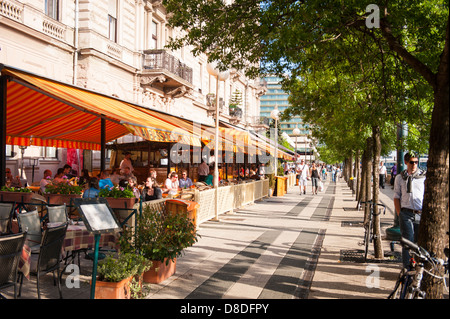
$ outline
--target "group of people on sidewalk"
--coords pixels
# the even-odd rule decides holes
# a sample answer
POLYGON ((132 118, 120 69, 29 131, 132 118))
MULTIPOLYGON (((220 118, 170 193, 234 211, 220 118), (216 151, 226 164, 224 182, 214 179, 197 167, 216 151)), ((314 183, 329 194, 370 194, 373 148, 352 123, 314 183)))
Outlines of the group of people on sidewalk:
MULTIPOLYGON (((309 180, 311 180, 312 186, 312 191, 313 195, 317 195, 319 191, 323 191, 323 183, 327 177, 327 168, 325 164, 321 165, 318 165, 313 161, 310 168, 302 158, 300 164, 296 165, 295 170, 296 176, 300 190, 300 194, 306 194, 306 190, 309 180)), ((333 165, 331 168, 332 177, 332 181, 336 182, 340 173, 340 168, 333 165)))

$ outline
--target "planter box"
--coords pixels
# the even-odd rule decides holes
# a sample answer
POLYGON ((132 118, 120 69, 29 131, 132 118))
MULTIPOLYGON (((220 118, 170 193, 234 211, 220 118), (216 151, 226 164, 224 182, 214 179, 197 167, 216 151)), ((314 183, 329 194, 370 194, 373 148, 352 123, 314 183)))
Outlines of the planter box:
POLYGON ((82 195, 72 194, 68 195, 58 194, 44 194, 45 199, 47 200, 47 204, 52 205, 62 205, 64 204, 69 205, 71 204, 73 199, 76 198, 81 198, 82 195))
POLYGON ((135 197, 131 198, 120 198, 106 197, 107 200, 110 207, 114 209, 132 209, 136 201, 135 197))
POLYGON ((175 261, 170 260, 168 265, 166 265, 166 259, 164 262, 158 261, 152 261, 152 266, 149 271, 144 272, 143 277, 144 282, 147 283, 159 283, 165 280, 175 274, 176 270, 176 259, 173 260, 175 261))
POLYGON ((15 202, 20 203, 18 202, 26 203, 30 203, 32 199, 33 193, 31 192, 16 192, 0 191, 0 201, 11 202, 15 202))
POLYGON ((95 290, 95 299, 131 299, 130 284, 132 277, 129 277, 119 282, 110 282, 96 281, 95 290))

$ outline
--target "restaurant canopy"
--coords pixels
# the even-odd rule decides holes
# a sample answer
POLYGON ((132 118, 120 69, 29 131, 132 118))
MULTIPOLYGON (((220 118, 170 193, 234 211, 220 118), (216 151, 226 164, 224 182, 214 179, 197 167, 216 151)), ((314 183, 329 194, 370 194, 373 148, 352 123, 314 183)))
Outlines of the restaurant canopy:
POLYGON ((189 143, 191 145, 201 145, 200 138, 194 135, 188 129, 188 125, 184 125, 174 117, 162 113, 156 116, 147 111, 142 107, 108 96, 81 88, 35 75, 10 67, 0 64, 0 70, 2 78, 2 92, 6 92, 1 104, 6 108, 6 144, 30 146, 29 145, 101 150, 101 119, 105 119, 105 142, 111 141, 130 133, 145 132, 144 138, 151 140, 189 143))

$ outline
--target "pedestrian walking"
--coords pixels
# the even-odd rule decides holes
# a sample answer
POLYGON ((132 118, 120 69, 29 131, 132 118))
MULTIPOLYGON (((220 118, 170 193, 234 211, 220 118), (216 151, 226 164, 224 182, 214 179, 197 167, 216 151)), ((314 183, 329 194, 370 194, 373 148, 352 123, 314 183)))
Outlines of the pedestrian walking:
POLYGON ((304 163, 306 162, 302 159, 297 171, 299 175, 299 182, 300 194, 306 194, 307 181, 310 176, 309 173, 309 168, 307 164, 304 163))
POLYGON ((387 175, 387 169, 383 162, 380 162, 379 173, 379 187, 383 189, 385 188, 385 183, 387 175))
POLYGON ((313 162, 310 170, 310 174, 312 183, 312 193, 316 195, 318 191, 320 179, 319 169, 317 168, 315 163, 313 162))

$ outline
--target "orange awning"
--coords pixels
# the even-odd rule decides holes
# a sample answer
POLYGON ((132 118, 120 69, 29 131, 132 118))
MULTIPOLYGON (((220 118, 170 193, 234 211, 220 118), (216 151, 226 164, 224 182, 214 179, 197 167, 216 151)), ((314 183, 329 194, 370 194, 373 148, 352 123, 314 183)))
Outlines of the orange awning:
POLYGON ((104 95, 77 87, 30 74, 26 72, 0 65, 1 76, 8 76, 6 101, 7 109, 6 120, 7 144, 22 145, 50 146, 65 148, 93 149, 98 151, 101 147, 101 118, 105 119, 106 130, 106 142, 116 139, 131 132, 134 133, 137 129, 158 131, 166 136, 170 133, 180 142, 183 136, 183 141, 195 145, 200 145, 200 138, 194 136, 184 127, 173 123, 179 119, 162 114, 158 117, 146 112, 144 108, 104 95))

